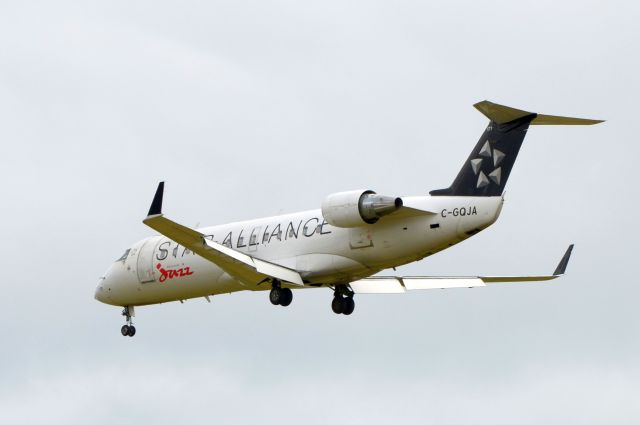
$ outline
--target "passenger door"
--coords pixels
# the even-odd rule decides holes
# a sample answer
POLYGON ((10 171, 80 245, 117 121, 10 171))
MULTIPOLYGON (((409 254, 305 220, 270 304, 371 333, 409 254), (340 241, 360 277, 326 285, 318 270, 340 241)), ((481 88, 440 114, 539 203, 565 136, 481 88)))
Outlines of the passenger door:
POLYGON ((152 282, 156 280, 154 274, 154 260, 153 256, 158 238, 151 238, 144 242, 144 243, 138 252, 137 263, 137 274, 140 283, 152 282))

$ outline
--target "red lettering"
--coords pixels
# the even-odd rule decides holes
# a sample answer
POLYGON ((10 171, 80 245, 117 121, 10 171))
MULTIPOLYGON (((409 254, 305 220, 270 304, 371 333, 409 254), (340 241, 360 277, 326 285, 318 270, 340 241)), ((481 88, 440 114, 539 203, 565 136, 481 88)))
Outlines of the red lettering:
POLYGON ((167 271, 163 268, 162 267, 160 263, 158 263, 156 267, 159 271, 161 274, 160 278, 159 279, 160 283, 161 283, 165 282, 168 276, 168 275, 167 271))
POLYGON ((159 262, 156 266, 161 275, 158 281, 162 283, 168 279, 172 279, 175 277, 182 277, 191 275, 195 274, 190 270, 190 267, 182 268, 174 270, 167 270, 162 267, 159 262))

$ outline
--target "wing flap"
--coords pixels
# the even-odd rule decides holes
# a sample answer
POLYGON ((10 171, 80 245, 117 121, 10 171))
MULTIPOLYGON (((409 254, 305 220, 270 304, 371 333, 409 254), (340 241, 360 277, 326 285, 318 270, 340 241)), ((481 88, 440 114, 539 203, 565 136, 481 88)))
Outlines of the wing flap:
POLYGON ((439 289, 462 288, 466 288, 486 286, 482 279, 474 277, 422 277, 418 276, 396 277, 391 276, 385 277, 380 276, 362 279, 349 284, 354 293, 359 294, 378 294, 401 293, 414 290, 439 289))
POLYGON ((406 277, 402 279, 407 290, 445 289, 456 288, 468 288, 480 286, 485 286, 485 284, 480 278, 466 277, 453 278, 435 277, 406 277))
POLYGON ((401 278, 393 277, 374 277, 372 278, 368 278, 349 283, 349 285, 355 294, 378 294, 401 293, 407 292, 402 282, 401 278))
POLYGON ((481 276, 459 277, 413 276, 377 276, 366 278, 350 283, 350 285, 354 293, 374 293, 378 294, 387 293, 402 293, 413 290, 438 289, 465 288, 482 287, 488 284, 546 281, 556 279, 565 273, 573 248, 573 243, 567 249, 560 262, 552 275, 528 276, 481 276))
POLYGON ((488 284, 497 283, 544 281, 555 279, 560 276, 523 276, 499 277, 495 276, 477 277, 432 277, 422 276, 382 277, 383 276, 366 278, 350 283, 350 285, 354 293, 374 293, 378 294, 389 293, 403 293, 407 291, 418 290, 441 289, 484 287, 488 284))

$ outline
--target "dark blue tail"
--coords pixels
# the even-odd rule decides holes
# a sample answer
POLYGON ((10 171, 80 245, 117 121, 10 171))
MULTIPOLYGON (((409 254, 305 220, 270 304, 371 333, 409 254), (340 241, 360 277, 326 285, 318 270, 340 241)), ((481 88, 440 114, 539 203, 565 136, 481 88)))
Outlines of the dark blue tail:
POLYGON ((503 192, 508 179, 527 131, 530 125, 587 125, 599 123, 603 121, 536 114, 485 101, 473 105, 481 112, 491 120, 478 142, 449 188, 430 191, 431 196, 500 196, 503 192))

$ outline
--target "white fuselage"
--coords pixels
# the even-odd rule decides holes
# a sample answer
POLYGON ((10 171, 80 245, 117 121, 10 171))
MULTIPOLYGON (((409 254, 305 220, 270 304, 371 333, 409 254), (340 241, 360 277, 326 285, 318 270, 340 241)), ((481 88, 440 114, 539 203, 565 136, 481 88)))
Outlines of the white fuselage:
MULTIPOLYGON (((447 248, 471 236, 495 222, 500 213, 503 201, 501 197, 420 196, 403 198, 410 206, 433 213, 425 213, 415 209, 406 209, 380 219, 377 223, 353 228, 341 228, 330 225, 323 219, 321 209, 203 228, 197 230, 214 241, 253 257, 269 261, 299 271, 307 287, 343 284, 372 275, 384 269, 413 262, 447 248)), ((193 253, 164 236, 153 236, 138 242, 131 247, 124 259, 116 261, 101 279, 96 292, 96 299, 112 305, 129 306, 152 304, 245 290, 267 290, 272 288, 268 283, 248 285, 234 278, 213 263, 193 253)))

